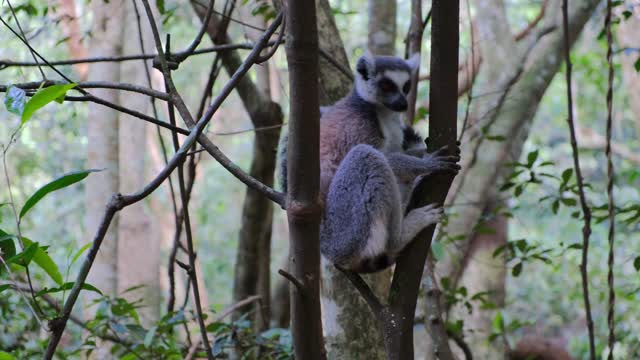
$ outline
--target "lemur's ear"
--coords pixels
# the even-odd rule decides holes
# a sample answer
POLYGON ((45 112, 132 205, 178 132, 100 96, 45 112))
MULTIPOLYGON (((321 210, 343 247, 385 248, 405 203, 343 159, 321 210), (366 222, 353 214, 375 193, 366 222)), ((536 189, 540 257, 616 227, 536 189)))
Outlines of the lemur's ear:
POLYGON ((375 70, 375 59, 372 53, 367 49, 363 55, 359 59, 356 66, 356 70, 362 77, 366 82, 371 76, 375 70))
POLYGON ((420 63, 421 60, 420 55, 419 53, 415 53, 407 60, 406 61, 407 65, 409 66, 412 72, 413 73, 414 73, 418 70, 420 63))

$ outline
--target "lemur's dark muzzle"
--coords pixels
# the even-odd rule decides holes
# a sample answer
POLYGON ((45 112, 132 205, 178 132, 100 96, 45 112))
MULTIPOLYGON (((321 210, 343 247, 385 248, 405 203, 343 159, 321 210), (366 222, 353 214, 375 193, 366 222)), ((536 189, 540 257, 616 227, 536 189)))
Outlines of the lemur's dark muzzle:
POLYGON ((408 105, 407 101, 405 97, 401 95, 396 95, 398 96, 394 96, 388 104, 386 104, 388 108, 394 111, 399 112, 407 111, 408 105))

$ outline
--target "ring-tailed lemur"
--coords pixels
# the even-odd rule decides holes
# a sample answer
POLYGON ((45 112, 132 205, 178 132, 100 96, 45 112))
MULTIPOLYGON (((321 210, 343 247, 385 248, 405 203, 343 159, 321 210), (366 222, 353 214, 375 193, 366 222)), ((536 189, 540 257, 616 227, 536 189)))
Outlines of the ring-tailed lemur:
MULTIPOLYGON (((332 106, 322 109, 320 124, 320 165, 321 169, 320 192, 325 205, 321 226, 320 247, 323 255, 339 267, 359 272, 375 272, 391 265, 402 250, 424 228, 441 220, 443 209, 434 204, 406 211, 417 178, 438 172, 458 173, 459 151, 453 156, 446 155, 447 148, 428 154, 420 136, 410 127, 403 124, 403 116, 408 106, 406 97, 410 89, 411 73, 417 70, 419 57, 415 56, 407 61, 393 56, 373 56, 368 51, 357 62, 354 88, 350 94, 332 106)), ((285 144, 282 168, 286 179, 286 148, 285 144)))

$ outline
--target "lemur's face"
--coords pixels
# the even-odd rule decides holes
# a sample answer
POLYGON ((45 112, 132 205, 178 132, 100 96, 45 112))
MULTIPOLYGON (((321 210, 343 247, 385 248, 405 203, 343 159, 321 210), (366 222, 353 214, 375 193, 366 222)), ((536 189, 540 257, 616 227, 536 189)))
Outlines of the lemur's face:
POLYGON ((406 98, 410 90, 411 86, 410 74, 408 71, 398 70, 388 70, 377 76, 375 80, 375 86, 377 90, 377 100, 383 105, 393 111, 399 112, 403 112, 407 110, 408 103, 406 98))
POLYGON ((411 88, 411 74, 418 68, 419 57, 415 56, 406 61, 398 57, 386 56, 373 56, 369 53, 367 53, 359 59, 357 66, 356 85, 356 89, 359 95, 365 100, 371 103, 382 106, 396 112, 403 112, 407 110, 407 96, 411 88))

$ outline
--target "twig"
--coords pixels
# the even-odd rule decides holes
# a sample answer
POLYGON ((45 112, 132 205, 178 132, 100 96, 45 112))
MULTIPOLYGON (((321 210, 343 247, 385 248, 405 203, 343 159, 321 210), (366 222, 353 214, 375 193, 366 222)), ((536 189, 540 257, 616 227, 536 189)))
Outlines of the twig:
POLYGON ((609 225, 608 240, 609 244, 608 265, 608 289, 609 295, 607 324, 608 322, 608 360, 613 360, 613 356, 615 343, 615 305, 614 268, 614 264, 615 216, 615 209, 613 189, 614 181, 614 171, 612 159, 612 149, 611 145, 612 133, 613 90, 614 70, 612 56, 612 46, 613 42, 612 33, 612 0, 607 0, 607 6, 605 22, 607 41, 608 84, 608 88, 606 96, 607 110, 606 133, 607 180, 608 210, 609 225))
MULTIPOLYGON (((7 0, 7 3, 17 25, 23 40, 28 43, 28 40, 21 26, 14 9, 9 0, 7 0)), ((46 76, 41 66, 38 62, 34 53, 33 50, 30 50, 31 56, 33 57, 34 61, 38 68, 43 80, 46 80, 46 76)))
POLYGON ((563 0, 562 6, 564 37, 566 70, 567 101, 568 103, 568 115, 567 120, 570 132, 573 157, 575 170, 579 193, 579 197, 584 218, 583 235, 582 262, 580 268, 585 306, 589 341, 590 359, 595 360, 595 349, 594 330, 589 297, 589 288, 587 267, 588 257, 589 239, 591 232, 591 211, 586 199, 578 151, 573 115, 573 105, 571 75, 572 75, 572 65, 570 57, 570 46, 568 16, 568 0, 563 0))
POLYGON ((531 33, 531 32, 544 17, 548 3, 548 0, 543 0, 540 10, 538 14, 532 21, 528 23, 526 27, 514 36, 514 38, 517 42, 521 40, 531 33))
MULTIPOLYGON (((24 293, 24 289, 20 289, 16 287, 16 290, 24 300, 40 327, 44 328, 42 320, 39 315, 29 301, 29 299, 24 293)), ((15 287, 18 282, 10 268, 8 264, 0 254, 0 261, 7 272, 12 282, 10 283, 15 287)), ((32 287, 29 285, 27 285, 27 291, 31 291, 32 287)))
POLYGON ((279 269, 278 272, 279 274, 288 280, 297 288, 300 293, 304 296, 305 290, 303 283, 291 274, 283 269, 279 269))
MULTIPOLYGON (((169 101, 169 97, 165 93, 148 88, 133 84, 120 83, 116 83, 105 81, 88 81, 86 82, 77 82, 76 85, 83 89, 97 88, 115 89, 138 93, 150 96, 150 97, 157 98, 162 100, 169 101)), ((54 85, 63 85, 69 83, 65 81, 48 80, 40 82, 30 82, 11 85, 26 90, 38 89, 41 87, 48 87, 54 85)), ((9 87, 5 85, 0 85, 0 92, 6 92, 9 87)))
POLYGON ((257 64, 263 63, 273 56, 277 50, 279 46, 283 41, 285 32, 286 22, 287 21, 283 20, 281 29, 280 29, 277 40, 276 39, 275 45, 273 45, 265 55, 261 55, 256 61, 257 64))
MULTIPOLYGON (((87 63, 112 62, 120 62, 138 60, 148 60, 156 58, 157 55, 149 54, 139 54, 137 55, 114 56, 94 57, 88 58, 67 60, 49 61, 47 65, 52 66, 63 66, 87 63)), ((255 44, 249 43, 242 43, 238 44, 231 44, 217 45, 193 51, 192 55, 199 55, 231 50, 252 50, 255 44)), ((30 67, 37 66, 38 64, 31 62, 0 60, 0 70, 10 67, 30 67)), ((184 52, 174 53, 174 56, 181 56, 184 52)), ((270 42, 268 45, 273 46, 276 42, 270 42)))
MULTIPOLYGON (((208 6, 206 15, 196 36, 192 42, 185 51, 175 58, 179 62, 183 61, 188 57, 193 54, 197 47, 200 43, 204 35, 213 11, 214 5, 215 0, 209 0, 209 4, 208 6)), ((149 20, 152 21, 152 19, 149 20)))
POLYGON ((446 333, 449 338, 455 342, 457 346, 461 349, 465 356, 465 360, 473 360, 473 355, 470 347, 469 346, 460 335, 452 331, 447 330, 446 333))

